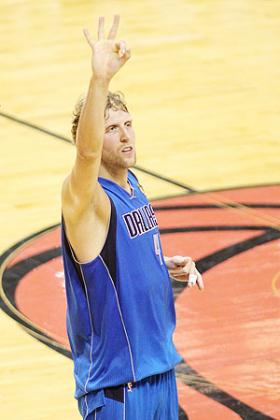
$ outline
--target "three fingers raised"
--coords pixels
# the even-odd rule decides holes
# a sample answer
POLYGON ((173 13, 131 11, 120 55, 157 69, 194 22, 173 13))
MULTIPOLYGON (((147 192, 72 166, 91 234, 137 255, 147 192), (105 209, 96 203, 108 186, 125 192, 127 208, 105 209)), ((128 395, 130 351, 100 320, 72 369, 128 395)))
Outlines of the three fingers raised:
MULTIPOLYGON (((114 15, 114 18, 113 23, 108 36, 107 38, 108 40, 112 40, 116 37, 119 25, 120 19, 120 15, 114 15)), ((105 39, 105 32, 104 25, 105 21, 104 16, 99 16, 97 36, 99 41, 105 39)), ((94 45, 94 41, 88 29, 84 27, 83 32, 87 41, 92 48, 94 45)), ((126 51, 130 51, 124 46, 125 42, 126 41, 119 41, 121 42, 115 44, 115 47, 117 51, 121 50, 122 56, 126 51)))

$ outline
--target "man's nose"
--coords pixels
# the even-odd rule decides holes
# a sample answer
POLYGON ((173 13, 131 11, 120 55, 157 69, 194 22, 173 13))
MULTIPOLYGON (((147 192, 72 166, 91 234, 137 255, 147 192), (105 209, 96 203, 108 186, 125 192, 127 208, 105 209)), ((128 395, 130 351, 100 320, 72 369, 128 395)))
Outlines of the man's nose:
POLYGON ((125 127, 120 127, 120 141, 123 142, 128 142, 130 139, 129 135, 125 127))

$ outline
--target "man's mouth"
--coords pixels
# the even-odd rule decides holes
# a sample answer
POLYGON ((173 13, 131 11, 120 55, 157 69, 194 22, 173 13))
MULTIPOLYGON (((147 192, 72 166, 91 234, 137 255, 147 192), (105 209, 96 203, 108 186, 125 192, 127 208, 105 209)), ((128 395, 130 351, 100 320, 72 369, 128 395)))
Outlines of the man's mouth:
POLYGON ((132 151, 133 150, 132 146, 127 146, 125 147, 121 150, 123 153, 127 153, 132 151))

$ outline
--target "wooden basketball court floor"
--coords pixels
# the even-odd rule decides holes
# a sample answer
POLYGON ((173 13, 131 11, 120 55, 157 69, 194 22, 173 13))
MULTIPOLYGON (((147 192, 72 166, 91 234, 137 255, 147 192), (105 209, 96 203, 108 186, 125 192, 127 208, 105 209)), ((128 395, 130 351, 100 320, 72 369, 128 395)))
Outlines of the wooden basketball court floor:
POLYGON ((112 82, 111 89, 124 91, 135 125, 138 153, 137 174, 156 210, 166 255, 181 254, 192 256, 204 278, 206 291, 188 290, 178 283, 173 283, 177 315, 176 345, 185 360, 177 367, 181 419, 280 419, 279 383, 280 365, 279 335, 280 255, 279 105, 280 89, 280 4, 277 0, 131 1, 38 1, 2 0, 0 5, 1 63, 1 226, 1 306, 0 411, 1 419, 44 420, 80 419, 73 396, 74 385, 64 322, 65 304, 59 233, 60 213, 60 188, 74 161, 75 151, 69 142, 71 117, 74 104, 80 93, 86 90, 90 75, 90 52, 82 34, 82 27, 89 26, 95 34, 98 16, 104 14, 108 30, 115 12, 121 15, 119 38, 127 41, 132 50, 132 58, 112 82))

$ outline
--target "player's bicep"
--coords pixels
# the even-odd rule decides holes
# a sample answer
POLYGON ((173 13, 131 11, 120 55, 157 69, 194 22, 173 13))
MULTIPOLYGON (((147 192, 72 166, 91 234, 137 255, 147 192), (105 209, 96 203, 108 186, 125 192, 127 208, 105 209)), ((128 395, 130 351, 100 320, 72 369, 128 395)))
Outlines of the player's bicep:
POLYGON ((71 191, 70 174, 64 181, 62 189, 62 214, 64 219, 67 237, 70 242, 79 261, 83 262, 91 260, 98 255, 103 244, 110 218, 111 207, 110 206, 110 200, 99 183, 95 191, 93 199, 88 201, 71 191))

